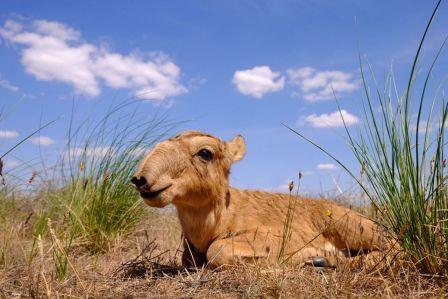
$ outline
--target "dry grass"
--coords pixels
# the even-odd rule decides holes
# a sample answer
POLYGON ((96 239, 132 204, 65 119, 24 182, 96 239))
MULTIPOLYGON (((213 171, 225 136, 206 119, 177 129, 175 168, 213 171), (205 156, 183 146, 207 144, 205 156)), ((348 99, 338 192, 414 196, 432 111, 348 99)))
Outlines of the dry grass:
POLYGON ((180 266, 180 231, 174 211, 170 210, 157 213, 149 212, 145 218, 131 234, 120 237, 108 252, 94 255, 74 241, 71 251, 67 255, 67 275, 59 280, 55 268, 55 252, 64 255, 63 248, 59 248, 57 237, 50 234, 34 241, 33 233, 34 217, 32 213, 35 202, 29 201, 16 203, 0 221, 0 296, 5 298, 24 297, 173 297, 285 297, 319 297, 395 297, 410 298, 445 297, 448 292, 447 279, 423 276, 404 263, 393 271, 386 268, 371 269, 355 266, 351 263, 345 263, 336 269, 320 270, 310 267, 277 267, 241 266, 212 271, 207 269, 185 269, 180 266))

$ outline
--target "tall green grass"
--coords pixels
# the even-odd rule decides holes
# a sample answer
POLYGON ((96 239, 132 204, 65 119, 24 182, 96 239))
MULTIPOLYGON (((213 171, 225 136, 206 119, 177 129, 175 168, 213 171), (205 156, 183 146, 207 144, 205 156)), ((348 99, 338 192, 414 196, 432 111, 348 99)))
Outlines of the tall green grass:
POLYGON ((130 106, 136 103, 125 103, 112 107, 100 120, 80 125, 75 124, 71 121, 68 132, 66 149, 60 153, 61 157, 57 172, 43 196, 47 199, 42 207, 35 225, 35 236, 43 235, 48 231, 47 224, 47 218, 58 224, 55 228, 56 235, 64 237, 62 243, 86 247, 93 253, 107 251, 119 235, 129 233, 147 211, 143 206, 138 194, 131 186, 130 179, 136 170, 138 164, 142 157, 151 146, 165 136, 176 124, 168 121, 162 116, 156 116, 152 118, 142 117, 142 113, 138 112, 141 106, 130 112, 130 106), (64 242, 68 238, 71 242, 64 242))
POLYGON ((365 95, 364 106, 364 127, 357 139, 345 126, 350 148, 361 166, 366 179, 366 184, 362 183, 342 162, 318 145, 295 130, 290 129, 312 143, 331 157, 345 169, 360 185, 378 211, 380 223, 394 236, 406 254, 424 273, 435 274, 448 274, 448 196, 445 130, 447 125, 448 105, 443 90, 443 80, 433 89, 433 72, 446 40, 443 43, 422 80, 418 80, 417 71, 420 60, 422 48, 441 1, 436 6, 420 41, 411 69, 405 90, 399 94, 392 71, 386 79, 383 89, 378 88, 370 65, 360 56, 360 66, 365 95), (367 80, 370 73, 371 81, 367 80))
MULTIPOLYGON (((31 234, 33 242, 30 250, 23 251, 29 266, 42 254, 45 245, 50 245, 48 251, 52 252, 55 278, 62 282, 70 270, 76 272, 70 261, 74 249, 84 248, 94 254, 108 251, 120 237, 129 233, 144 216, 150 216, 148 210, 144 208, 137 192, 132 188, 130 181, 141 159, 154 143, 165 137, 178 123, 170 121, 163 115, 148 116, 145 110, 149 107, 139 101, 131 100, 112 106, 109 110, 93 115, 93 121, 84 118, 79 122, 73 108, 67 130, 66 147, 59 152, 56 163, 50 167, 43 160, 41 169, 35 163, 31 164, 24 162, 15 169, 3 169, 0 164, 0 231, 0 268, 5 267, 12 258, 10 242, 17 232, 6 233, 14 225, 20 226, 20 234, 31 234)), ((0 162, 32 136, 50 125, 65 125, 54 121, 42 126, 9 148, 0 153, 0 162)))

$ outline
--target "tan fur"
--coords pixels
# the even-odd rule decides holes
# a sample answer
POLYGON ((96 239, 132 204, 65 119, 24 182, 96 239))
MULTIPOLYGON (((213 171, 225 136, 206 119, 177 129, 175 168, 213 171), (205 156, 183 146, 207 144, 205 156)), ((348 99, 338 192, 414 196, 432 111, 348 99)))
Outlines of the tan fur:
POLYGON ((375 223, 356 212, 341 206, 331 201, 305 198, 293 198, 289 195, 236 189, 229 186, 228 177, 232 163, 241 160, 245 153, 245 141, 240 135, 226 143, 213 136, 196 131, 187 131, 168 140, 157 144, 144 159, 135 175, 136 178, 146 178, 147 184, 138 188, 145 202, 151 207, 163 207, 171 203, 176 207, 184 236, 188 243, 184 252, 183 263, 189 264, 207 261, 213 267, 241 262, 254 262, 277 263, 279 257, 288 205, 291 200, 298 200, 291 227, 292 233, 281 258, 297 263, 302 263, 314 256, 324 256, 334 265, 338 258, 346 256, 350 253, 368 252, 380 249, 382 245, 379 231, 375 223), (213 152, 213 159, 206 161, 197 154, 202 148, 213 152))

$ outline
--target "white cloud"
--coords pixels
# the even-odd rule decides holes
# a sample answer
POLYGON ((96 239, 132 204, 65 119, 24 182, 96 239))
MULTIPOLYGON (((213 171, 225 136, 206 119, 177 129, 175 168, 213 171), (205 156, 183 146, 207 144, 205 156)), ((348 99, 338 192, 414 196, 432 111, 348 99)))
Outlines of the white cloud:
POLYGON ((0 138, 15 138, 19 136, 19 133, 17 131, 5 130, 0 130, 0 138))
MULTIPOLYGON (((441 123, 442 122, 429 122, 429 123, 425 120, 420 120, 420 122, 418 128, 418 133, 423 135, 427 133, 430 134, 435 130, 437 131, 440 129, 441 123)), ((417 132, 417 121, 415 120, 416 121, 410 123, 409 128, 413 133, 417 132)), ((447 127, 448 123, 447 124, 446 122, 445 127, 447 127)))
POLYGON ((14 168, 22 164, 22 163, 16 160, 6 160, 5 158, 4 164, 5 168, 14 168))
POLYGON ((44 20, 36 20, 34 23, 35 31, 41 34, 46 35, 53 36, 61 40, 67 41, 68 40, 78 40, 81 36, 80 32, 73 29, 61 23, 55 22, 51 22, 44 20))
POLYGON ((133 156, 140 157, 144 156, 145 155, 149 152, 149 149, 144 147, 136 147, 136 148, 130 151, 129 154, 133 156))
MULTIPOLYGON (((281 184, 276 186, 273 186, 262 188, 263 191, 277 193, 289 193, 289 185, 291 181, 292 180, 288 180, 281 184)), ((295 184, 297 183, 296 181, 295 184)), ((296 189, 296 186, 295 187, 296 189)))
POLYGON ((14 21, 8 20, 0 30, 0 36, 11 43, 23 46, 21 61, 25 68, 26 72, 43 81, 59 81, 72 85, 78 93, 94 96, 101 94, 100 82, 113 89, 130 89, 136 97, 149 100, 163 100, 187 92, 186 88, 180 84, 180 68, 167 56, 160 52, 144 56, 134 53, 127 55, 112 52, 104 46, 99 47, 81 40, 81 33, 61 23, 42 20, 36 20, 29 27, 14 21))
POLYGON ((296 69, 287 70, 289 81, 293 84, 298 86, 302 94, 304 99, 313 102, 315 101, 326 100, 334 98, 333 89, 336 95, 348 93, 358 89, 359 85, 357 81, 353 79, 353 74, 351 73, 333 70, 331 71, 321 71, 311 67, 304 67, 296 69))
POLYGON ((263 191, 277 193, 289 193, 289 183, 285 183, 278 186, 272 187, 263 188, 263 191))
POLYGON ((19 90, 19 87, 16 86, 9 81, 1 77, 3 76, 0 73, 0 87, 2 87, 11 91, 13 91, 15 92, 19 90))
MULTIPOLYGON (((64 151, 64 155, 75 157, 79 157, 84 156, 94 158, 102 158, 108 156, 116 156, 117 154, 116 148, 108 146, 97 146, 93 147, 89 147, 85 148, 81 147, 73 147, 68 150, 64 151)), ((141 157, 148 153, 149 149, 145 147, 137 147, 128 153, 128 154, 137 157, 141 157)))
POLYGON ((285 84, 285 78, 277 72, 273 72, 268 66, 258 66, 251 69, 245 70, 237 70, 234 74, 232 83, 235 84, 239 92, 243 93, 243 94, 252 96, 256 98, 262 98, 266 93, 279 91, 283 89, 285 84))
POLYGON ((111 156, 115 155, 115 152, 111 147, 107 146, 96 146, 98 147, 83 148, 79 147, 75 148, 72 148, 66 153, 75 157, 84 156, 96 158, 101 158, 107 156, 111 156))
POLYGON ((312 114, 307 116, 300 119, 300 122, 308 124, 316 128, 333 128, 344 127, 344 121, 346 126, 350 126, 359 123, 359 119, 355 115, 351 114, 345 110, 337 111, 328 114, 326 113, 320 115, 312 114))
POLYGON ((45 136, 38 136, 30 139, 31 142, 35 144, 44 146, 48 146, 55 143, 55 142, 52 138, 45 136))
POLYGON ((323 164, 318 164, 316 168, 319 170, 333 170, 337 168, 336 165, 335 165, 331 163, 321 163, 323 164))

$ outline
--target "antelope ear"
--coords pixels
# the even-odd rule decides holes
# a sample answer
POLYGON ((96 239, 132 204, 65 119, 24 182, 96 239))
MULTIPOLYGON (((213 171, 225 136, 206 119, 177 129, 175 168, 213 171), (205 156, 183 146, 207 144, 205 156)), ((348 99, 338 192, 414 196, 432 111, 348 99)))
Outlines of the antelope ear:
POLYGON ((227 142, 227 146, 229 155, 233 163, 241 160, 244 156, 246 152, 246 145, 244 139, 241 135, 238 135, 231 140, 232 141, 227 142))

